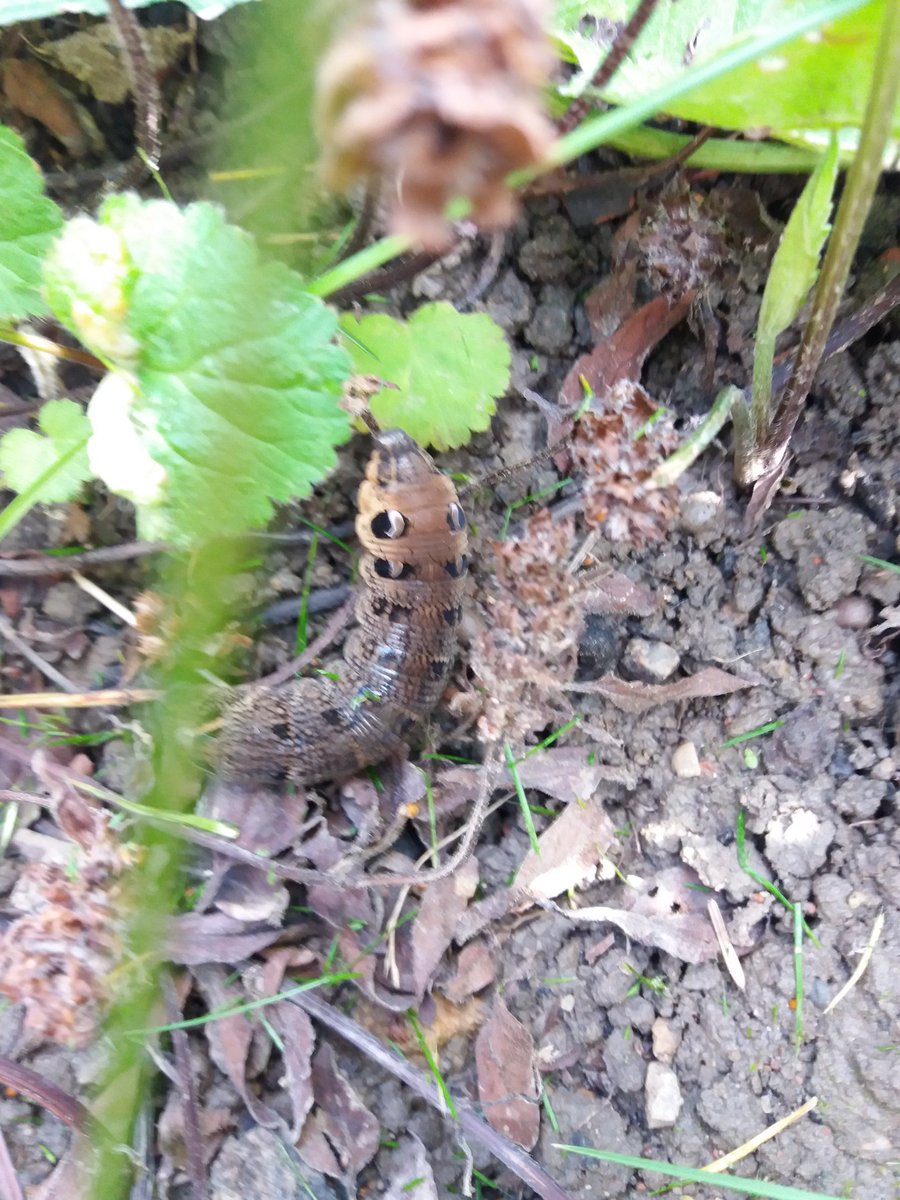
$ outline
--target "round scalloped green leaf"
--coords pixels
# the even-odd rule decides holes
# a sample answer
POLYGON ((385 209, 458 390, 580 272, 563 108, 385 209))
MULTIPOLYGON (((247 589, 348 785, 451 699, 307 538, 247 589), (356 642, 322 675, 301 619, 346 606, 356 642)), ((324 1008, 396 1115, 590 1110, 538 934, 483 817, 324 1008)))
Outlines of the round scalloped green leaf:
MULTIPOLYGON (((886 0, 873 0, 782 46, 778 51, 724 74, 671 103, 669 115, 726 129, 751 130, 764 128, 790 141, 824 145, 830 131, 850 132, 860 127, 871 80, 872 65, 886 0)), ((707 0, 662 0, 630 53, 603 92, 603 99, 623 105, 647 93, 649 79, 659 86, 683 74, 686 66, 705 61, 738 42, 772 29, 800 13, 825 9, 822 0, 726 0, 711 6, 707 0)), ((583 5, 557 0, 557 32, 587 73, 594 65, 575 17, 578 11, 618 22, 631 8, 630 0, 586 0, 583 5)), ((894 122, 894 136, 900 136, 900 106, 894 122)))
POLYGON ((511 354, 502 330, 486 313, 460 314, 446 301, 424 305, 406 323, 380 313, 359 318, 344 316, 340 324, 347 334, 355 371, 376 376, 389 385, 373 396, 369 407, 382 428, 400 427, 421 444, 444 450, 466 444, 472 433, 486 430, 496 409, 495 400, 508 388, 511 354))
POLYGON ((349 367, 346 351, 334 344, 335 313, 305 290, 302 279, 282 264, 261 261, 252 237, 225 222, 219 208, 197 203, 183 210, 166 201, 143 201, 132 195, 112 197, 103 206, 91 237, 86 236, 85 217, 69 225, 47 268, 47 291, 56 312, 106 361, 134 376, 139 387, 131 422, 145 436, 147 451, 166 471, 163 501, 174 539, 195 541, 265 523, 272 514, 272 505, 304 494, 335 465, 335 446, 348 438, 348 417, 338 405, 349 367), (100 266, 89 272, 84 262, 94 252, 100 266))
POLYGON ((9 431, 0 441, 0 472, 4 486, 29 496, 32 504, 68 501, 74 499, 92 474, 88 462, 87 444, 91 429, 82 407, 69 399, 47 401, 37 414, 41 433, 22 428, 9 431))
POLYGON ((21 138, 11 129, 0 125, 0 318, 15 319, 46 313, 46 305, 39 292, 43 259, 62 222, 61 210, 45 195, 40 171, 27 153, 21 138))

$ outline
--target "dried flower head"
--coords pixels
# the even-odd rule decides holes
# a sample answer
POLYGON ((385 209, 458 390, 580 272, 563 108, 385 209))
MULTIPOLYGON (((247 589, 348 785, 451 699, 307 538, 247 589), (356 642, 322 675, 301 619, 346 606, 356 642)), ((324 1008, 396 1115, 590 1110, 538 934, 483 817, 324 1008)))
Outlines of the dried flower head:
POLYGON ((516 202, 504 182, 508 172, 535 164, 545 156, 553 140, 553 127, 540 106, 540 90, 553 65, 542 25, 542 0, 373 0, 365 24, 340 40, 322 62, 318 84, 318 116, 324 150, 323 170, 328 184, 341 191, 357 181, 385 180, 396 190, 392 206, 392 226, 430 249, 440 250, 448 245, 449 227, 445 214, 448 203, 459 196, 471 200, 471 218, 482 228, 495 229, 510 225, 516 214, 516 202))
POLYGON ((574 541, 574 518, 555 522, 546 509, 531 517, 521 539, 494 544, 494 584, 488 601, 490 621, 482 624, 473 640, 471 662, 484 688, 485 702, 478 729, 483 739, 492 742, 507 736, 519 743, 557 718, 567 719, 572 710, 560 688, 575 675, 578 642, 586 606, 583 580, 567 572, 565 562, 570 557, 574 541))
POLYGON ((71 836, 77 826, 79 849, 73 848, 73 868, 49 863, 33 863, 26 867, 12 897, 23 913, 11 923, 0 940, 0 994, 25 1006, 25 1025, 45 1037, 68 1045, 83 1046, 95 1036, 102 1012, 110 1000, 110 973, 122 957, 125 920, 119 881, 120 872, 134 860, 130 848, 119 843, 108 830, 109 814, 69 797, 67 829, 71 836), (77 806, 82 810, 73 823, 72 812, 77 806))
POLYGON ((589 525, 602 526, 605 536, 612 541, 628 541, 639 547, 665 536, 677 512, 677 499, 672 490, 650 486, 650 476, 677 444, 678 440, 667 414, 656 405, 639 383, 625 379, 607 390, 602 398, 594 398, 591 409, 580 418, 574 433, 571 446, 573 462, 584 474, 584 514, 589 525))

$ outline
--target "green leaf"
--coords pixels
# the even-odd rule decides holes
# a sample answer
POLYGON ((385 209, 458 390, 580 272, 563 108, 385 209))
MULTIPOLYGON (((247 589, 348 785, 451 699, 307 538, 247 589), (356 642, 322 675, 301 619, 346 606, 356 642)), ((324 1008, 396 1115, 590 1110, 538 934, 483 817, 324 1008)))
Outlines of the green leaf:
MULTIPOLYGON (((667 106, 668 115, 722 128, 746 131, 764 128, 786 141, 823 148, 831 131, 839 131, 843 146, 853 145, 863 117, 884 3, 897 0, 873 0, 824 24, 818 31, 796 38, 775 51, 696 87, 667 106)), ((799 15, 827 9, 823 0, 726 0, 711 6, 707 0, 679 0, 679 4, 660 3, 630 54, 603 91, 603 99, 622 106, 647 93, 649 79, 658 88, 682 75, 686 67, 712 61, 722 52, 763 35, 799 15)), ((633 5, 622 0, 593 0, 576 7, 559 0, 554 31, 586 70, 591 55, 575 17, 577 11, 612 21, 626 20, 633 5)), ((894 122, 894 137, 900 137, 900 106, 894 122)))
POLYGON ((787 222, 771 266, 764 293, 758 323, 758 336, 773 339, 794 321, 817 277, 820 255, 829 232, 832 197, 837 176, 838 143, 836 138, 832 138, 829 148, 808 181, 787 222))
POLYGON ((821 251, 829 232, 832 197, 838 173, 838 140, 832 137, 828 150, 807 182, 784 230, 767 279, 759 316, 754 357, 751 417, 754 441, 760 446, 768 430, 773 362, 777 336, 794 321, 817 278, 821 251))
POLYGON ((42 260, 62 223, 61 211, 44 193, 41 175, 36 165, 26 152, 21 138, 11 129, 0 125, 0 318, 15 319, 44 313, 47 309, 39 293, 42 260))
MULTIPOLYGON (((154 509, 154 528, 181 542, 195 542, 267 522, 274 504, 306 493, 335 463, 334 447, 349 437, 348 418, 338 405, 349 365, 345 351, 331 342, 337 327, 334 313, 306 290, 300 277, 281 264, 261 262, 252 238, 226 223, 218 207, 198 203, 181 210, 167 201, 143 201, 130 194, 107 199, 96 222, 82 217, 70 221, 46 266, 46 291, 56 315, 116 371, 109 420, 126 419, 164 474, 140 493, 154 509)), ((90 413, 97 440, 103 440, 103 411, 96 414, 90 413)))
POLYGON ((19 497, 5 509, 0 517, 0 536, 4 536, 36 504, 71 500, 77 496, 83 484, 92 477, 86 449, 91 428, 82 408, 71 400, 51 400, 42 407, 37 419, 43 434, 25 429, 12 429, 0 441, 0 469, 4 486, 20 493, 19 497))
POLYGON ((505 391, 509 383, 510 351, 501 329, 486 313, 460 314, 447 302, 422 305, 406 323, 380 313, 358 319, 348 315, 341 318, 341 325, 350 340, 350 352, 356 372, 375 375, 391 386, 383 388, 371 400, 371 411, 383 428, 399 426, 422 445, 432 445, 441 451, 467 443, 472 432, 486 430, 496 407, 494 399, 505 391))

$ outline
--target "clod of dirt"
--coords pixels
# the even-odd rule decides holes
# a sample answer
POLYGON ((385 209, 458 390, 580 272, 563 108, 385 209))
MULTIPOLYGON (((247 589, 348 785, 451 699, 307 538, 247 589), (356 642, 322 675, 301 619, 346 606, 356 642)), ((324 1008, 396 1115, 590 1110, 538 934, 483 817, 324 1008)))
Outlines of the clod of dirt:
POLYGON ((797 584, 809 607, 816 611, 823 611, 835 605, 843 597, 855 591, 863 568, 859 553, 873 533, 873 524, 860 514, 847 507, 823 512, 810 512, 781 521, 773 531, 773 543, 779 554, 797 564, 797 584))
POLYGON ((766 856, 777 874, 783 877, 790 876, 796 879, 808 879, 825 864, 828 850, 835 838, 836 826, 831 820, 821 818, 809 808, 800 808, 789 814, 779 814, 769 826, 766 835, 766 856))

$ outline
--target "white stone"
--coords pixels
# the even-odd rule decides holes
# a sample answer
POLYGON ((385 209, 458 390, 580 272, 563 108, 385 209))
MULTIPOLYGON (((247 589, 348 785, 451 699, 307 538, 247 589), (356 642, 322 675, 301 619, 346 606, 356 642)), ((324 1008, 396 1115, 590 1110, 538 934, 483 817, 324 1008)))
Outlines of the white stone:
POLYGON ((675 1072, 670 1067, 658 1062, 654 1061, 649 1063, 645 1083, 645 1113, 647 1124, 650 1129, 658 1129, 671 1127, 675 1124, 683 1103, 683 1099, 675 1072))

